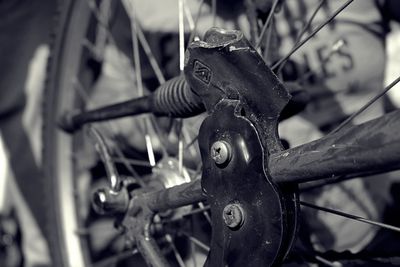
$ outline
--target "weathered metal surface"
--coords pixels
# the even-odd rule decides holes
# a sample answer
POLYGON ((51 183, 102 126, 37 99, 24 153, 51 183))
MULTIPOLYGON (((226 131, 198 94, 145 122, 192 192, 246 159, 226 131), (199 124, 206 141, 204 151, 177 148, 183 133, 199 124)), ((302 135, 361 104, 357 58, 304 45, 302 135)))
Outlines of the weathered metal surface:
POLYGON ((211 249, 205 266, 269 266, 281 262, 292 242, 296 226, 296 198, 295 189, 286 187, 278 188, 267 175, 266 165, 269 154, 282 149, 277 133, 277 124, 280 113, 289 100, 289 94, 277 78, 240 32, 212 29, 206 33, 204 42, 195 42, 189 46, 186 56, 185 76, 194 93, 200 96, 211 114, 202 124, 199 135, 199 142, 203 165, 202 186, 207 196, 207 200, 211 207, 212 219, 212 231, 211 249), (212 145, 218 142, 224 142, 230 145, 229 159, 220 164, 214 160, 212 145), (223 210, 230 205, 239 205, 241 209, 240 222, 231 212, 227 218, 223 210), (226 221, 230 215, 238 225, 232 228, 227 226, 226 221))
POLYGON ((240 100, 242 107, 241 114, 252 122, 260 135, 263 147, 269 154, 281 150, 280 140, 277 135, 277 124, 280 114, 290 99, 289 93, 273 72, 269 68, 257 52, 244 37, 240 31, 226 31, 221 29, 213 28, 207 32, 204 41, 193 42, 189 47, 186 53, 185 77, 193 92, 201 97, 208 111, 212 112, 218 102, 224 99, 240 100))
POLYGON ((346 174, 346 175, 384 172, 400 168, 400 137, 399 133, 400 127, 400 111, 396 111, 382 117, 362 124, 349 127, 338 132, 310 143, 306 144, 270 155, 269 160, 269 171, 275 182, 303 182, 331 177, 335 177, 346 174))
POLYGON ((218 105, 218 107, 211 116, 206 119, 200 130, 199 141, 203 164, 202 186, 207 194, 212 216, 212 229, 211 250, 205 266, 269 266, 281 260, 285 252, 286 224, 288 219, 285 215, 286 210, 281 192, 267 178, 263 169, 263 153, 259 138, 252 124, 245 118, 234 115, 234 110, 238 101, 226 105, 225 100, 218 105), (224 168, 219 167, 211 157, 209 152, 213 143, 222 140, 230 144, 232 148, 232 155, 231 160, 224 168), (240 228, 227 227, 223 216, 225 207, 232 204, 240 205, 243 210, 244 223, 240 228))
POLYGON ((195 180, 195 181, 166 189, 154 192, 147 193, 147 194, 143 196, 147 199, 146 204, 152 211, 157 212, 163 211, 180 207, 191 204, 200 202, 206 200, 205 194, 203 193, 200 180, 195 180))

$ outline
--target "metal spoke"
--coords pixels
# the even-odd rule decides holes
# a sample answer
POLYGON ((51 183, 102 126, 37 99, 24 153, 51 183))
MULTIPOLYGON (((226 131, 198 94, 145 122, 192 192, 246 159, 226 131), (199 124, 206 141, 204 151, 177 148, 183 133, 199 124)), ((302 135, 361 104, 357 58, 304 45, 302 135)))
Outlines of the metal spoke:
POLYGON ((93 126, 89 125, 88 128, 89 135, 95 143, 96 150, 98 153, 104 165, 108 179, 109 179, 110 187, 114 192, 119 192, 121 189, 121 180, 113 160, 110 154, 109 149, 102 134, 93 126))
POLYGON ((96 49, 92 50, 97 59, 101 58, 102 51, 104 50, 105 46, 108 36, 107 27, 103 27, 103 25, 108 25, 110 13, 110 9, 111 1, 102 1, 99 8, 97 7, 95 1, 93 0, 89 0, 88 3, 89 7, 99 23, 99 27, 97 27, 96 37, 95 44, 95 48, 96 49))
POLYGON ((152 167, 149 163, 148 161, 140 160, 131 159, 118 157, 113 157, 114 162, 119 163, 127 163, 129 165, 139 166, 146 167, 152 167))
POLYGON ((178 0, 178 5, 179 17, 178 15, 179 22, 178 20, 179 26, 179 67, 181 72, 183 72, 184 66, 184 55, 185 51, 184 40, 184 15, 183 4, 183 0, 178 0))
POLYGON ((183 136, 182 132, 183 126, 183 120, 181 119, 177 119, 177 123, 178 137, 178 171, 181 176, 183 172, 183 136))
POLYGON ((304 35, 311 25, 315 17, 319 11, 322 7, 326 0, 320 0, 320 1, 317 7, 312 14, 309 20, 308 19, 306 26, 305 24, 302 30, 297 37, 294 43, 295 47, 298 44, 304 35))
POLYGON ((187 0, 183 0, 183 5, 185 16, 189 25, 189 28, 191 32, 193 31, 195 26, 195 21, 194 23, 193 17, 187 4, 187 0))
POLYGON ((180 267, 185 267, 185 264, 174 243, 172 238, 170 234, 166 234, 165 237, 167 241, 170 245, 173 251, 175 257, 180 267))
POLYGON ((196 238, 191 235, 190 235, 184 231, 180 231, 181 234, 188 238, 191 242, 204 250, 208 252, 209 250, 210 252, 210 247, 203 243, 203 242, 196 238))
POLYGON ((198 139, 198 135, 196 135, 185 147, 185 149, 187 149, 191 147, 191 146, 195 144, 195 143, 198 139))
POLYGON ((193 30, 192 30, 188 40, 188 45, 194 40, 197 30, 198 23, 201 13, 203 5, 205 0, 201 0, 197 13, 196 18, 194 22, 194 26, 193 30))
MULTIPOLYGON (((99 26, 103 28, 103 29, 106 34, 106 40, 108 40, 111 44, 113 46, 116 48, 118 47, 114 38, 114 37, 109 29, 108 25, 101 17, 101 13, 98 9, 94 0, 87 0, 89 6, 97 21, 99 26)), ((98 57, 100 55, 96 55, 98 54, 97 49, 93 50, 94 49, 90 46, 95 46, 92 44, 87 42, 89 41, 85 39, 83 42, 83 45, 91 50, 94 55, 98 57)), ((124 59, 124 56, 122 52, 118 49, 116 49, 117 54, 119 58, 124 59)), ((109 61, 108 63, 112 64, 112 65, 116 66, 114 61, 109 61)), ((127 75, 128 79, 132 79, 132 75, 127 75)), ((122 60, 118 62, 124 62, 124 60, 122 60)), ((126 69, 125 67, 124 70, 126 69)))
MULTIPOLYGON (((138 24, 137 17, 135 13, 136 11, 133 5, 130 0, 124 0, 123 3, 126 10, 129 15, 131 23, 131 30, 133 55, 136 80, 136 82, 138 93, 138 97, 142 97, 144 95, 144 91, 142 78, 141 71, 141 66, 139 50, 138 35, 138 24)), ((143 125, 145 133, 145 143, 149 161, 151 166, 155 166, 156 162, 155 161, 155 157, 153 147, 149 133, 148 128, 148 118, 147 116, 143 118, 143 125)))
MULTIPOLYGON (((133 165, 139 165, 139 162, 134 160, 128 159, 123 153, 121 149, 118 145, 118 142, 112 138, 111 138, 114 142, 116 145, 114 146, 114 150, 117 154, 118 158, 113 157, 113 160, 117 159, 119 163, 123 163, 127 170, 131 173, 133 177, 138 178, 139 176, 137 172, 130 166, 133 165)), ((78 79, 74 79, 74 88, 85 103, 90 105, 92 104, 86 91, 81 83, 78 79)), ((106 125, 111 131, 115 131, 113 122, 111 121, 107 121, 106 125)), ((137 179, 138 183, 143 186, 143 182, 139 179, 137 179)))
POLYGON ((255 48, 257 49, 260 47, 267 29, 269 28, 270 22, 271 22, 276 9, 280 1, 281 0, 275 0, 272 6, 266 21, 264 24, 259 37, 256 44, 255 48))
MULTIPOLYGON (((304 35, 310 27, 315 17, 319 11, 322 7, 326 0, 320 0, 319 4, 310 17, 310 18, 304 26, 300 33, 298 35, 294 43, 294 48, 298 44, 304 35)), ((286 59, 279 67, 277 71, 279 73, 282 69, 286 63, 288 59, 286 59)))
POLYGON ((147 57, 159 83, 159 84, 163 84, 166 81, 164 76, 158 63, 155 58, 154 54, 152 52, 149 44, 140 26, 139 22, 137 22, 137 29, 136 27, 138 37, 142 47, 147 57))
MULTIPOLYGON (((158 63, 155 58, 155 57, 145 36, 141 28, 141 26, 139 22, 133 12, 135 11, 130 11, 130 13, 127 9, 127 13, 132 23, 133 22, 134 23, 133 27, 136 35, 146 55, 159 83, 159 84, 163 84, 165 82, 165 78, 158 63)), ((125 8, 128 8, 128 4, 126 2, 125 4, 125 8)), ((134 67, 137 68, 137 66, 134 67)))
POLYGON ((156 120, 156 118, 153 114, 149 114, 149 118, 151 126, 152 126, 155 131, 156 134, 162 145, 160 147, 162 155, 163 158, 168 157, 168 154, 165 143, 168 143, 168 139, 167 141, 165 137, 165 132, 164 134, 162 128, 161 130, 156 120))
POLYGON ((317 256, 316 254, 315 259, 321 263, 322 263, 328 266, 335 267, 342 267, 343 265, 341 263, 337 262, 333 262, 326 259, 318 255, 317 256))
MULTIPOLYGON (((316 75, 321 73, 323 68, 329 61, 332 57, 334 55, 340 52, 342 47, 345 45, 345 41, 342 39, 340 39, 337 41, 332 45, 328 55, 323 58, 320 63, 317 70, 313 70, 311 69, 305 73, 300 77, 296 81, 297 83, 302 84, 309 79, 312 75, 316 75)), ((282 69, 280 68, 279 68, 278 72, 282 69)))
POLYGON ((145 138, 146 148, 150 165, 153 166, 155 166, 156 165, 155 156, 151 139, 150 135, 148 133, 149 126, 148 125, 149 122, 148 117, 144 117, 143 120, 145 130, 145 138))
POLYGON ((84 39, 82 43, 83 47, 87 48, 92 55, 94 55, 95 59, 99 60, 103 60, 104 59, 99 56, 99 53, 95 44, 94 44, 87 39, 84 39))
POLYGON ((263 58, 267 61, 268 59, 268 62, 275 60, 273 58, 274 56, 271 52, 270 54, 271 47, 270 49, 273 36, 273 30, 274 20, 271 21, 272 26, 268 28, 266 39, 265 47, 263 53, 263 58), (270 57, 271 55, 271 59, 270 57))
POLYGON ((330 22, 339 14, 350 4, 355 0, 349 0, 339 8, 327 19, 321 24, 309 35, 302 41, 297 45, 284 57, 272 66, 271 68, 273 71, 277 69, 281 64, 291 57, 293 53, 294 53, 319 32, 324 26, 330 22))
MULTIPOLYGON (((114 150, 116 153, 118 157, 118 162, 123 164, 129 172, 130 172, 137 182, 141 187, 145 187, 145 183, 140 179, 140 175, 132 168, 131 163, 131 162, 135 160, 131 160, 126 157, 125 156, 122 151, 118 145, 116 145, 114 150)), ((113 159, 115 163, 116 162, 115 160, 116 158, 114 157, 113 159)), ((117 144, 117 143, 115 140, 114 142, 117 144)), ((147 165, 151 166, 150 164, 147 165)), ((136 162, 138 162, 137 159, 136 162)))
POLYGON ((213 20, 212 25, 214 28, 216 25, 217 9, 217 0, 212 0, 211 9, 212 9, 211 13, 212 11, 212 16, 213 20))
POLYGON ((141 66, 139 49, 138 38, 138 25, 137 18, 135 13, 136 11, 129 0, 124 0, 126 1, 122 1, 124 5, 125 9, 129 15, 131 24, 131 31, 132 45, 134 64, 136 80, 136 84, 138 92, 138 96, 140 97, 144 95, 143 82, 142 83, 141 70, 141 66))
POLYGON ((211 220, 211 218, 208 212, 209 208, 207 209, 205 209, 205 207, 203 203, 201 202, 199 202, 198 205, 200 208, 201 209, 203 209, 203 212, 202 212, 204 216, 210 225, 212 225, 211 220))
POLYGON ((332 131, 328 134, 332 134, 337 132, 347 125, 357 116, 364 111, 374 103, 380 98, 384 95, 398 83, 399 83, 400 79, 400 76, 389 85, 381 92, 378 94, 362 107, 356 112, 349 117, 344 121, 337 127, 332 131))
POLYGON ((386 229, 398 232, 400 232, 400 228, 395 226, 390 225, 383 223, 378 222, 364 218, 354 215, 335 210, 328 208, 322 207, 309 203, 300 200, 299 204, 304 206, 318 210, 326 212, 340 216, 360 222, 366 223, 372 225, 386 229))
POLYGON ((107 267, 112 266, 116 264, 120 261, 127 259, 137 254, 138 254, 139 251, 137 249, 133 249, 135 250, 129 251, 121 252, 116 255, 106 258, 92 264, 91 266, 94 267, 107 267))
POLYGON ((73 86, 74 90, 78 93, 79 97, 82 99, 85 104, 91 104, 91 100, 90 102, 89 96, 83 85, 77 77, 75 77, 73 81, 73 86))

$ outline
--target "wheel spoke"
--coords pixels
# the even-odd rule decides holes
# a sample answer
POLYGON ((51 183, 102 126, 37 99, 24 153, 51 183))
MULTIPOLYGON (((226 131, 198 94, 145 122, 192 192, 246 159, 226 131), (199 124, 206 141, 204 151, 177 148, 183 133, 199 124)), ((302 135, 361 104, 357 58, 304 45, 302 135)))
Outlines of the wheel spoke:
POLYGON ((143 32, 139 23, 137 23, 137 34, 142 47, 147 57, 159 83, 160 84, 162 84, 166 82, 165 78, 157 61, 152 51, 151 50, 150 46, 143 32))
MULTIPOLYGON (((294 45, 292 49, 298 44, 304 35, 310 27, 315 17, 326 1, 327 0, 320 0, 320 1, 317 7, 312 14, 309 19, 300 32, 297 37, 294 43, 294 45)), ((277 74, 278 73, 282 70, 288 59, 284 60, 277 70, 277 74)))
POLYGON ((96 128, 92 126, 89 126, 89 134, 93 139, 95 142, 95 146, 97 151, 101 158, 105 168, 107 176, 109 180, 110 185, 109 183, 111 189, 116 192, 120 191, 121 187, 120 179, 119 175, 109 151, 108 146, 107 146, 104 138, 96 128))
POLYGON ((204 211, 202 212, 204 216, 210 225, 212 225, 211 220, 211 218, 208 212, 209 208, 208 206, 208 209, 205 209, 205 207, 203 203, 201 202, 199 202, 198 205, 200 208, 201 209, 204 211))
POLYGON ((272 66, 271 68, 273 71, 277 69, 280 65, 288 59, 300 48, 307 42, 312 38, 326 25, 330 22, 339 14, 350 4, 355 0, 349 0, 339 8, 327 19, 321 24, 309 35, 302 41, 295 46, 288 54, 272 66))
MULTIPOLYGON (((165 82, 165 78, 157 61, 144 34, 142 29, 140 23, 134 13, 134 7, 133 3, 130 2, 128 3, 129 0, 125 0, 127 1, 122 1, 124 2, 124 6, 130 19, 130 21, 134 23, 134 24, 135 25, 131 24, 131 27, 135 33, 132 32, 132 40, 134 36, 134 34, 135 36, 139 41, 146 55, 159 83, 159 84, 163 84, 165 82), (128 4, 130 3, 131 5, 128 4)), ((134 55, 136 58, 136 56, 134 51, 134 55)), ((137 68, 137 66, 134 67, 137 68)))
POLYGON ((268 29, 271 22, 276 9, 280 1, 281 0, 275 0, 272 6, 266 21, 264 24, 259 37, 258 38, 255 48, 258 49, 261 45, 265 34, 267 29, 268 29))
POLYGON ((195 144, 195 143, 198 139, 198 135, 196 135, 185 147, 185 149, 187 149, 191 147, 191 146, 195 144))
POLYGON ((193 19, 193 17, 187 4, 187 0, 183 0, 183 5, 185 16, 187 20, 189 27, 189 28, 191 32, 193 31, 195 27, 195 23, 193 19))
POLYGON ((300 41, 304 35, 310 27, 315 17, 326 1, 327 0, 320 0, 320 1, 317 7, 312 14, 306 24, 301 31, 297 37, 294 43, 294 46, 296 46, 300 41))
POLYGON ((318 210, 333 214, 340 216, 360 222, 366 223, 372 225, 386 229, 398 232, 400 232, 400 228, 395 226, 389 225, 384 223, 378 222, 364 218, 354 215, 346 213, 328 208, 322 207, 309 203, 300 200, 299 204, 304 206, 318 210))
POLYGON ((197 30, 198 23, 201 13, 203 5, 205 0, 201 0, 200 4, 199 5, 198 9, 194 23, 194 27, 193 30, 192 30, 188 40, 188 45, 194 40, 197 30))
POLYGON ((324 264, 328 266, 335 267, 342 267, 343 265, 341 263, 337 262, 333 262, 326 259, 318 255, 316 257, 315 255, 315 260, 319 261, 319 262, 324 264))
POLYGON ((151 166, 148 161, 140 160, 131 159, 119 157, 113 157, 114 162, 119 163, 123 163, 123 164, 127 163, 130 167, 130 165, 137 166, 147 167, 151 167, 151 166))
POLYGON ((175 257, 180 267, 184 267, 186 266, 181 256, 176 247, 170 234, 166 234, 165 237, 167 241, 172 249, 175 257))
POLYGON ((203 242, 196 238, 191 235, 190 235, 184 231, 180 231, 180 233, 186 237, 194 244, 200 248, 208 252, 209 250, 210 252, 210 247, 203 243, 203 242))
MULTIPOLYGON (((133 177, 138 178, 139 176, 137 172, 130 166, 133 165, 142 166, 145 164, 139 165, 142 164, 138 161, 127 159, 124 155, 116 140, 112 140, 115 144, 114 148, 114 152, 116 152, 118 157, 117 158, 113 157, 113 160, 117 159, 119 163, 123 163, 127 170, 131 173, 133 177)), ((74 87, 77 92, 81 98, 86 104, 90 105, 92 104, 86 91, 80 81, 76 78, 75 77, 74 83, 74 87)), ((107 121, 106 125, 111 131, 115 131, 114 126, 112 121, 107 121)), ((142 185, 143 185, 141 180, 137 179, 138 183, 142 185)))
POLYGON ((400 76, 395 80, 382 91, 379 93, 367 103, 363 106, 356 112, 349 117, 344 121, 337 127, 328 134, 331 134, 335 133, 337 132, 350 123, 353 119, 364 111, 379 99, 395 86, 395 85, 399 83, 400 79, 400 76))
MULTIPOLYGON (((118 47, 113 35, 110 30, 108 25, 102 17, 101 13, 98 9, 94 0, 87 0, 90 8, 98 24, 103 30, 106 34, 106 41, 109 41, 111 45, 115 47, 116 48, 118 47)), ((91 50, 95 56, 97 52, 97 59, 101 58, 100 57, 97 47, 94 51, 91 46, 95 47, 94 46, 94 45, 90 43, 86 43, 89 41, 85 40, 84 40, 82 44, 90 50, 91 50)), ((122 53, 119 49, 116 49, 117 54, 120 59, 124 59, 124 55, 122 53)), ((133 80, 131 75, 127 75, 127 78, 133 80)), ((107 63, 110 63, 114 65, 115 64, 114 60, 107 63)), ((118 62, 125 62, 125 60, 121 60, 118 62)), ((122 70, 126 70, 128 68, 124 67, 122 70)), ((98 39, 96 39, 97 43, 98 39)))
MULTIPOLYGON (((345 44, 344 39, 340 39, 332 45, 330 50, 327 56, 324 57, 321 61, 318 66, 318 70, 315 70, 311 69, 305 73, 300 77, 296 80, 297 83, 302 84, 306 81, 312 76, 317 74, 321 74, 322 70, 332 57, 334 55, 340 52, 342 50, 340 50, 345 44)), ((281 68, 279 68, 278 73, 280 72, 281 68)))
MULTIPOLYGON (((144 91, 142 78, 141 71, 141 66, 139 49, 138 32, 138 22, 137 17, 135 13, 136 11, 134 7, 132 2, 128 0, 124 0, 123 3, 126 10, 129 15, 131 24, 131 30, 132 44, 134 64, 135 74, 136 78, 136 82, 138 93, 138 97, 142 97, 144 95, 144 91)), ((145 135, 145 143, 148 156, 149 162, 151 166, 155 166, 156 162, 155 163, 155 158, 152 141, 151 140, 148 129, 149 125, 148 117, 147 116, 143 118, 143 123, 145 135)))
POLYGON ((178 135, 178 171, 181 176, 183 172, 183 136, 182 132, 183 126, 183 121, 182 119, 178 119, 177 121, 178 135))
POLYGON ((216 24, 217 12, 217 0, 212 0, 211 9, 213 21, 212 24, 214 28, 216 24))
MULTIPOLYGON (((115 147, 115 151, 118 157, 117 159, 122 163, 135 179, 140 186, 142 187, 146 186, 145 185, 141 178, 140 180, 140 176, 134 169, 130 164, 130 159, 126 158, 121 149, 117 144, 115 147)), ((115 163, 116 162, 114 157, 113 159, 115 163)), ((147 165, 151 166, 150 164, 147 165)), ((116 141, 115 143, 117 143, 116 141)))
POLYGON ((183 72, 184 66, 184 55, 185 51, 184 40, 184 15, 183 0, 178 0, 178 7, 179 17, 178 15, 179 22, 178 20, 179 26, 179 67, 181 72, 183 72))

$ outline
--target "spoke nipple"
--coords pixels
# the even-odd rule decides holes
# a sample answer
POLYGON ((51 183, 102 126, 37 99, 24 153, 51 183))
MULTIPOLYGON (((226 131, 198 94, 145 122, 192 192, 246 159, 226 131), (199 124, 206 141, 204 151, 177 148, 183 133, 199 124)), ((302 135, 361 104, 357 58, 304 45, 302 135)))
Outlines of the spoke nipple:
POLYGON ((223 213, 223 219, 226 225, 231 229, 237 229, 243 225, 244 221, 244 212, 240 205, 238 204, 229 204, 224 208, 223 213))
POLYGON ((221 165, 226 164, 230 161, 231 157, 231 148, 229 144, 225 141, 216 141, 212 146, 210 151, 211 157, 217 165, 221 165))

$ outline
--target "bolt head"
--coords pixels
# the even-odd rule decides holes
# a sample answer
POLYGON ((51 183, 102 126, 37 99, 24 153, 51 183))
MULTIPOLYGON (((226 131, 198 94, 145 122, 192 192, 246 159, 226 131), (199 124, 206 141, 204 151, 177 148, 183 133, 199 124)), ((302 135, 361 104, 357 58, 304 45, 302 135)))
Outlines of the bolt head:
POLYGON ((223 219, 226 225, 231 229, 237 229, 244 224, 244 212, 240 205, 238 204, 229 204, 224 208, 223 213, 223 219))
POLYGON ((211 147, 211 152, 210 150, 211 157, 214 161, 215 163, 219 165, 225 164, 230 161, 231 155, 231 148, 229 144, 225 141, 216 141, 211 147))

